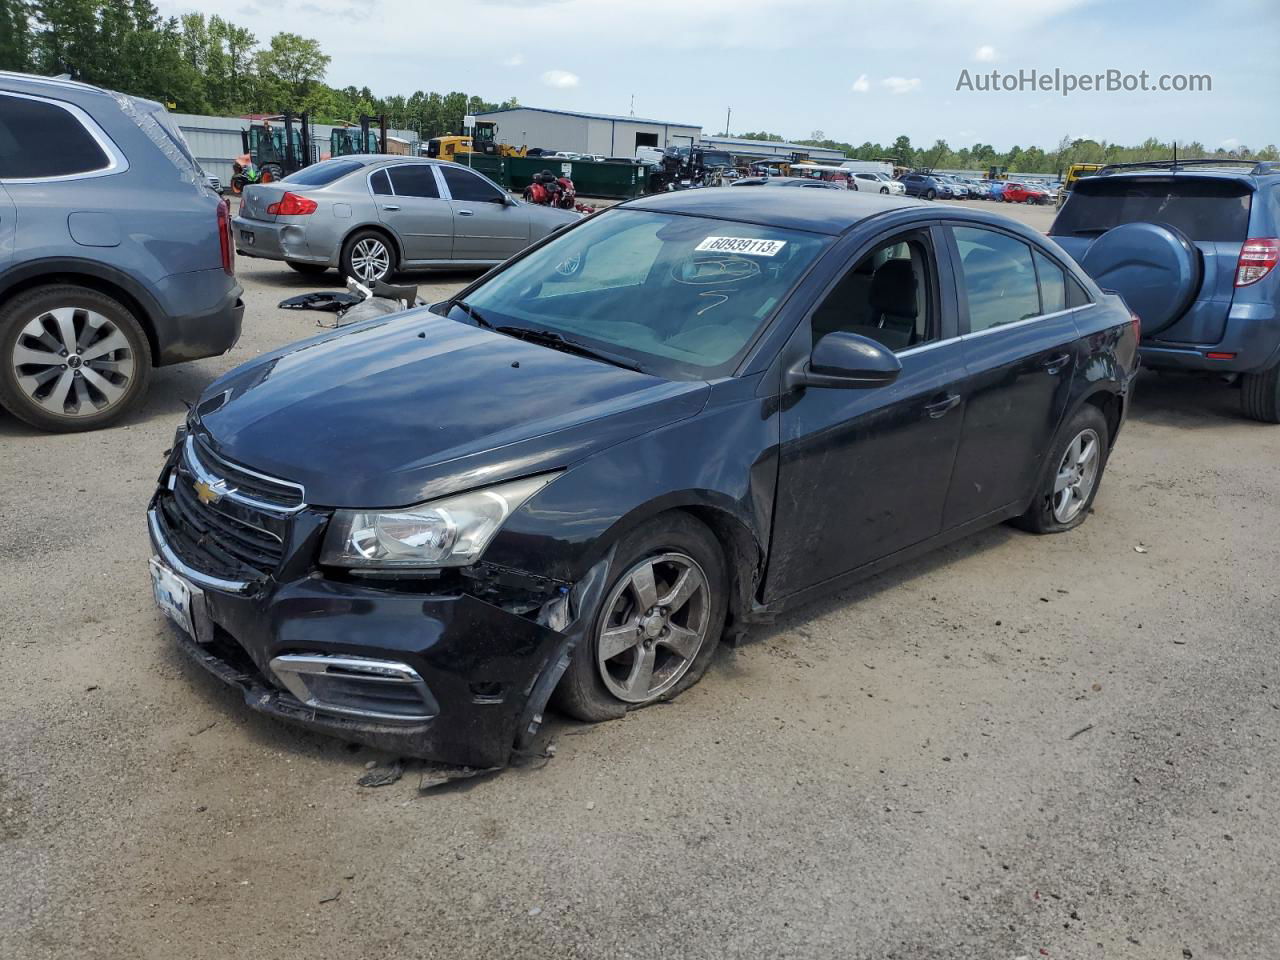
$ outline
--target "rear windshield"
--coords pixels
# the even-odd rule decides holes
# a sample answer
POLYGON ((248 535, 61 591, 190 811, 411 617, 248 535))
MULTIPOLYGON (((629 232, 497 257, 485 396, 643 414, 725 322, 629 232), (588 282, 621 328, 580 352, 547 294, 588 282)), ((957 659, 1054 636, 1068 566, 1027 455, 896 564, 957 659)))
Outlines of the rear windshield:
POLYGON ((1239 243, 1247 238, 1252 191, 1247 184, 1228 180, 1157 177, 1092 177, 1078 181, 1050 231, 1053 236, 1084 236, 1099 235, 1116 226, 1143 221, 1162 223, 1176 227, 1194 241, 1239 243))
POLYGON ((365 165, 357 161, 343 160, 332 160, 321 162, 290 174, 281 181, 302 186, 320 186, 329 184, 344 176, 360 169, 365 165))

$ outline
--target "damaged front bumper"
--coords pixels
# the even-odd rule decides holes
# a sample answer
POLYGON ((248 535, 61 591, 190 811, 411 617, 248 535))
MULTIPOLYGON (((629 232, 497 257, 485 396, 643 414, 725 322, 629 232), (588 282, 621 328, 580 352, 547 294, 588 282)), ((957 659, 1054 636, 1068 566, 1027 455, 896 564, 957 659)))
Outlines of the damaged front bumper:
POLYGON ((365 581, 331 578, 308 561, 286 561, 274 576, 240 584, 198 569, 183 552, 184 540, 166 527, 159 500, 166 495, 163 485, 149 513, 151 539, 157 562, 188 585, 189 629, 174 628, 181 649, 218 678, 240 689, 249 707, 294 724, 400 755, 484 769, 506 765, 515 747, 527 745, 541 722, 542 712, 570 657, 588 610, 594 610, 608 564, 604 560, 574 587, 491 568, 451 580, 365 581))

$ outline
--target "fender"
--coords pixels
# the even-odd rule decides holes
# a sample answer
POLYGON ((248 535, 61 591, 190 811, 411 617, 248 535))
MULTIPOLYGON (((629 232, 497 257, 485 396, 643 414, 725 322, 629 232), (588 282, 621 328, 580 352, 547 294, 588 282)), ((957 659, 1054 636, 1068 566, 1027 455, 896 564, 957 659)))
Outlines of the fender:
POLYGON ((24 261, 14 265, 0 274, 0 300, 6 299, 15 289, 25 289, 35 285, 32 281, 57 282, 60 276, 79 275, 100 280, 121 290, 130 298, 143 315, 139 318, 154 338, 154 320, 165 312, 149 290, 130 275, 116 268, 94 260, 71 257, 55 257, 24 261))

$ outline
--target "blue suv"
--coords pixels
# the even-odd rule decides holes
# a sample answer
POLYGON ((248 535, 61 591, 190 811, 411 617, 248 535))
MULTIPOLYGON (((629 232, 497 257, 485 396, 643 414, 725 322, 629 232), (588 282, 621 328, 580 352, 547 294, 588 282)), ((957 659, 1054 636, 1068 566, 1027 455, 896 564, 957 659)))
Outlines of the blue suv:
POLYGON ((0 406, 27 423, 53 432, 100 428, 118 419, 144 397, 152 368, 225 353, 239 338, 244 308, 235 274, 228 206, 210 186, 173 119, 162 105, 74 82, 0 71, 0 406))
POLYGON ((939 198, 950 199, 955 195, 951 184, 940 177, 928 174, 914 173, 909 173, 901 176, 901 181, 904 185, 908 196, 932 200, 939 198))
POLYGON ((1212 159, 1116 164, 1078 181, 1052 225, 1050 235, 1103 287, 1119 292, 1142 323, 1141 357, 1145 367, 1220 374, 1241 387, 1244 413, 1252 419, 1280 424, 1280 271, 1275 270, 1280 251, 1280 163, 1212 159))

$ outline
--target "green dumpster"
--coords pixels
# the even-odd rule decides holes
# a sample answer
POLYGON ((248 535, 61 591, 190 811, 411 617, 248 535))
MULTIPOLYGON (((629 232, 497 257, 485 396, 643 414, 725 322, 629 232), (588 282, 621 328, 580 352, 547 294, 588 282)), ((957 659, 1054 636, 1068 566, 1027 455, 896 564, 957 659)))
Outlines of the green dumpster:
POLYGON ((548 157, 520 158, 473 154, 470 158, 470 166, 511 190, 521 193, 537 173, 547 170, 557 175, 567 175, 573 182, 579 196, 613 199, 630 199, 646 193, 647 169, 641 163, 625 162, 571 161, 548 157))

